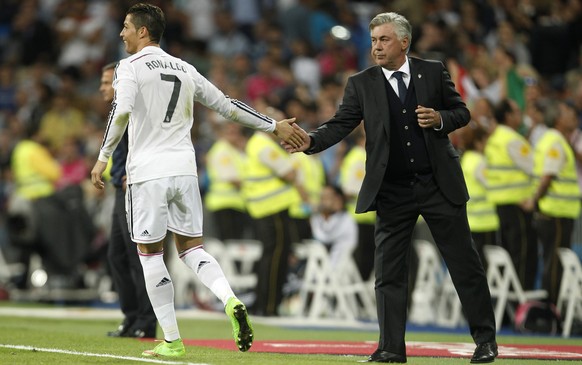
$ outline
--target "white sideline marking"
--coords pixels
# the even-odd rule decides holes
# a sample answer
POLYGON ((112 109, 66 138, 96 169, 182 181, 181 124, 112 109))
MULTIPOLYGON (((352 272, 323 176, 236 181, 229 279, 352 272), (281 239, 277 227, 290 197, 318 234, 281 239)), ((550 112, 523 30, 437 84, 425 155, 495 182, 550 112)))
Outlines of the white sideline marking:
POLYGON ((42 352, 57 353, 73 355, 92 357, 101 357, 125 360, 129 360, 150 363, 154 363, 170 365, 210 365, 205 363, 195 363, 176 361, 172 361, 135 357, 107 354, 93 353, 73 351, 60 349, 50 348, 42 348, 31 346, 16 345, 0 344, 0 347, 22 350, 37 351, 42 352))

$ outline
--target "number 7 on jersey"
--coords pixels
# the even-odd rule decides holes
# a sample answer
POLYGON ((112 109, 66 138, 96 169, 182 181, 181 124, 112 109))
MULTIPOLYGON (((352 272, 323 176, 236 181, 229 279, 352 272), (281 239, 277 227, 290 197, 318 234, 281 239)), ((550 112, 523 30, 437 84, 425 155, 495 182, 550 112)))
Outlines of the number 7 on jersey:
POLYGON ((174 87, 163 122, 168 123, 170 122, 179 98, 180 91, 181 87, 181 82, 179 78, 175 75, 165 74, 160 74, 162 80, 172 82, 174 83, 174 87))

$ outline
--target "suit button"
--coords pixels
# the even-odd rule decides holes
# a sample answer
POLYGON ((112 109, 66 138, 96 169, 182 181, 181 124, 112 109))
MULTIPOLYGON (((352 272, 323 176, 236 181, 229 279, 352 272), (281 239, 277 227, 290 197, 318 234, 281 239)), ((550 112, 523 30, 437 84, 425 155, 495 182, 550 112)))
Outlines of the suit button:
POLYGON ((408 111, 405 109, 403 109, 402 112, 404 114, 408 111))
POLYGON ((410 162, 413 163, 414 162, 414 158, 410 158, 410 162))
POLYGON ((406 145, 407 146, 411 146, 411 142, 407 142, 406 145))
POLYGON ((407 130, 409 129, 408 126, 404 126, 404 129, 407 130))

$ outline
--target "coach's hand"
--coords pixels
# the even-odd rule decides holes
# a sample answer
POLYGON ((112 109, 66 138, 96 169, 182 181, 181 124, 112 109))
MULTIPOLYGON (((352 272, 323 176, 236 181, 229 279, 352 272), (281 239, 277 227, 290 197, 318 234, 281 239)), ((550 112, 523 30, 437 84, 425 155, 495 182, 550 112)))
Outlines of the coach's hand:
POLYGON ((296 118, 292 118, 288 119, 285 119, 277 122, 275 130, 273 132, 280 140, 290 145, 295 148, 299 148, 304 142, 304 136, 301 132, 301 128, 298 128, 295 123, 296 118))
POLYGON ((91 172, 91 180, 94 186, 98 189, 104 189, 105 185, 102 179, 102 176, 107 166, 107 163, 98 160, 94 166, 91 172))

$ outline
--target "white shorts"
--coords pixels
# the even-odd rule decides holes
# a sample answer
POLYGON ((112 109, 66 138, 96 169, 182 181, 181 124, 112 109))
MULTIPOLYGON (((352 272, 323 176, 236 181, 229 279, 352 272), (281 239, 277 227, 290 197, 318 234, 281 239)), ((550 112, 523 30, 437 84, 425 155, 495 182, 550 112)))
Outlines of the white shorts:
POLYGON ((173 176, 132 184, 127 187, 126 196, 126 211, 129 231, 134 242, 142 244, 155 243, 163 240, 168 230, 184 236, 193 237, 200 237, 203 233, 203 216, 202 203, 197 176, 173 176))

